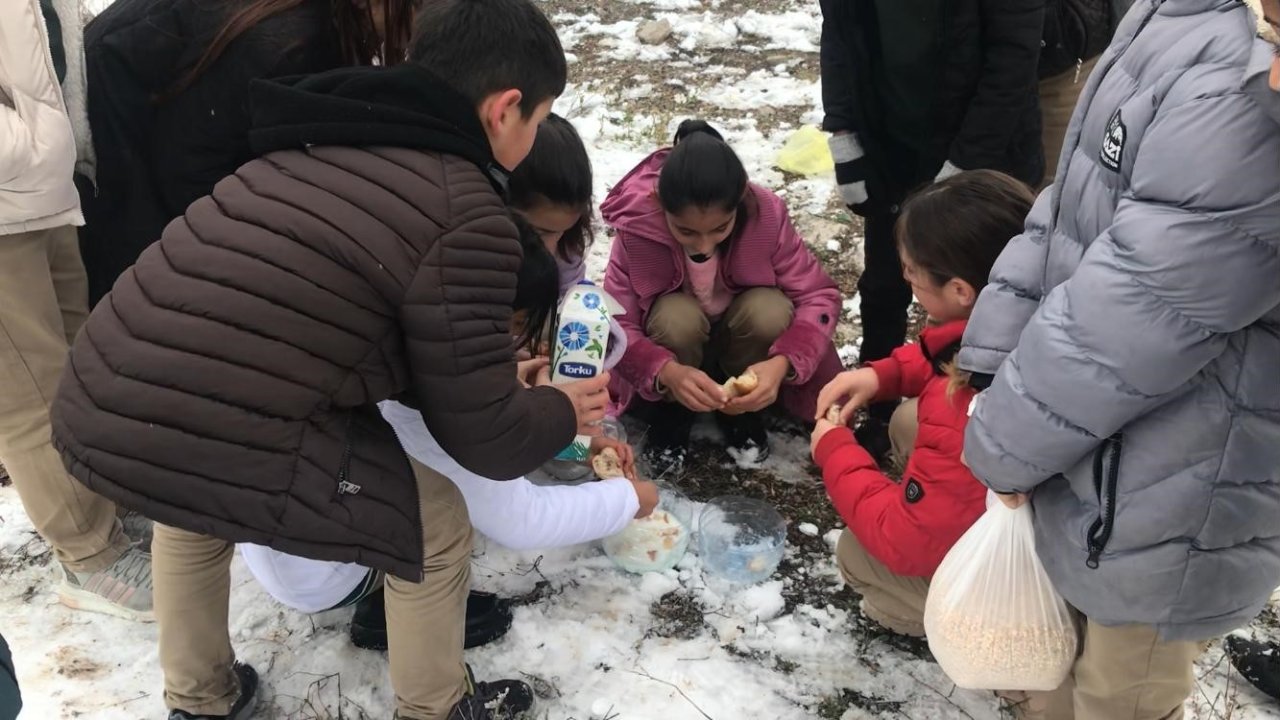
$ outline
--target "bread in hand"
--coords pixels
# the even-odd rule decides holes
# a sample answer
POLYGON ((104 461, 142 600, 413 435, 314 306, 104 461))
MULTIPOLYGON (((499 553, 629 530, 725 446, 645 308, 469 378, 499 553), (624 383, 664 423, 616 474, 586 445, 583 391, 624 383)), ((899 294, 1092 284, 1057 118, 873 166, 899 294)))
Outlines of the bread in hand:
POLYGON ((759 381, 757 376, 751 369, 736 377, 730 379, 723 384, 722 388, 727 398, 732 399, 749 393, 757 388, 759 381))
POLYGON ((841 416, 842 406, 838 404, 832 404, 829 408, 826 414, 825 419, 829 422, 837 425, 841 424, 841 416))
POLYGON ((606 447, 592 459, 591 464, 596 475, 602 479, 616 478, 625 476, 621 460, 614 448, 606 447))

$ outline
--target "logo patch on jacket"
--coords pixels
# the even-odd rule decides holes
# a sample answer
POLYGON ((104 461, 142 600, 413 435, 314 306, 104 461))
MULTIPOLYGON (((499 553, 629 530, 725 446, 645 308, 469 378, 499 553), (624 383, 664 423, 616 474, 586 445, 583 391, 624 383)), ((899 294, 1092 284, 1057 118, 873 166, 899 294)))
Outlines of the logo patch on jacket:
POLYGON ((1103 165, 1115 172, 1119 172, 1122 163, 1124 147, 1127 135, 1127 129, 1122 119, 1120 110, 1118 108, 1108 123, 1099 156, 1103 165))
POLYGON ((912 504, 919 502, 924 496, 924 492, 922 487, 916 479, 908 479, 904 489, 906 502, 912 504))

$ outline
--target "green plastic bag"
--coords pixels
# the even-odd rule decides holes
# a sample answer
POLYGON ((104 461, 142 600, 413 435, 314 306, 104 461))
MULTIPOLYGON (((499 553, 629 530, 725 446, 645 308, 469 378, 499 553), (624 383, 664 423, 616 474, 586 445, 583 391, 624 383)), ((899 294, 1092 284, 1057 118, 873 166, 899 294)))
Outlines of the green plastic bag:
POLYGON ((794 133, 786 142, 779 152, 775 161, 775 166, 783 171, 797 175, 812 176, 833 171, 834 163, 828 144, 827 136, 817 127, 806 125, 794 133))

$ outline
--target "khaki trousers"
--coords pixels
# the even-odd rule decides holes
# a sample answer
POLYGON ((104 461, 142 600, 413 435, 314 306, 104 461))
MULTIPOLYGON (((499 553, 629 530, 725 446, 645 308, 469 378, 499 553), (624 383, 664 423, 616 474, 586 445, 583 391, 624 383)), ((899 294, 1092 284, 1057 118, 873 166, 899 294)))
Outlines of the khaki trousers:
MULTIPOLYGON (((924 637, 923 615, 930 581, 926 578, 900 576, 893 573, 864 549, 852 532, 846 529, 839 538, 836 551, 838 567, 846 582, 863 597, 862 610, 868 618, 896 633, 917 637, 924 637)), ((918 400, 912 399, 900 404, 893 414, 889 427, 889 435, 894 454, 904 464, 912 452, 918 432, 918 400)))
POLYGON ((729 377, 738 375, 751 365, 768 359, 770 346, 790 326, 794 312, 793 305, 783 292, 774 288, 753 288, 738 295, 729 306, 723 316, 713 325, 693 296, 682 292, 669 293, 655 301, 646 321, 646 335, 657 344, 671 350, 681 364, 705 370, 719 370, 729 377))
POLYGON ((1039 85, 1040 101, 1042 113, 1042 141, 1045 157, 1045 173, 1042 188, 1053 183, 1071 117, 1080 94, 1097 62, 1097 57, 1082 64, 1078 72, 1074 68, 1064 73, 1041 81, 1039 85))
MULTIPOLYGON (((472 528, 462 495, 448 478, 413 461, 419 493, 424 534, 424 578, 419 584, 388 576, 385 585, 391 683, 395 693, 397 717, 407 720, 443 720, 469 688, 463 658, 466 601, 469 590, 472 528)), ((231 669, 235 658, 228 629, 228 607, 233 544, 210 537, 156 524, 152 546, 155 613, 159 628, 160 660, 165 677, 165 705, 194 714, 227 714, 235 700, 239 689, 231 669)))
POLYGON ((1194 689, 1194 661, 1206 647, 1205 643, 1185 641, 1171 642, 1159 640, 1155 627, 1146 625, 1104 626, 1092 621, 1085 621, 1081 653, 1069 677, 1059 689, 1050 692, 1000 693, 1014 703, 1017 716, 1025 720, 1183 720, 1184 702, 1194 689))
POLYGON ((115 506, 71 477, 52 444, 49 411, 66 361, 70 343, 87 318, 87 282, 73 226, 0 236, 0 461, 7 470, 34 528, 53 548, 56 558, 72 571, 91 572, 112 565, 130 544, 118 521, 115 506))

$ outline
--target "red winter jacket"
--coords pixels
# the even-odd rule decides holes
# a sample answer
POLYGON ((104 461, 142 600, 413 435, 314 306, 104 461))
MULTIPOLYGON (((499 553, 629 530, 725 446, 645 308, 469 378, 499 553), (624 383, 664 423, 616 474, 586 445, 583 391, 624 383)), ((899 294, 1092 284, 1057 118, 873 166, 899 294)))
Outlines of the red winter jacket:
POLYGON ((888 358, 870 364, 881 384, 875 402, 918 396, 919 435, 899 484, 883 474, 867 451, 857 444, 849 428, 838 428, 825 434, 815 450, 815 462, 821 467, 829 497, 862 546, 897 575, 931 577, 949 549, 984 511, 986 489, 960 461, 967 418, 967 407, 975 392, 966 386, 948 397, 948 378, 941 366, 956 355, 967 321, 958 321, 924 330, 919 343, 900 347, 888 358))

